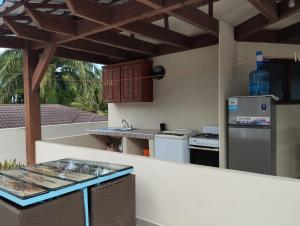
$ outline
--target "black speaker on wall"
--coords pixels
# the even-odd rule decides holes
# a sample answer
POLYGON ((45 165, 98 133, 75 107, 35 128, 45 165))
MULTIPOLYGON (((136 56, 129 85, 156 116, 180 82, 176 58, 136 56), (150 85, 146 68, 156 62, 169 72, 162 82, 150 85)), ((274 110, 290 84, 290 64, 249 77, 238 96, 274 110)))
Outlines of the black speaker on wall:
POLYGON ((153 69, 152 76, 153 74, 154 79, 159 80, 164 78, 166 72, 163 66, 155 66, 153 69))

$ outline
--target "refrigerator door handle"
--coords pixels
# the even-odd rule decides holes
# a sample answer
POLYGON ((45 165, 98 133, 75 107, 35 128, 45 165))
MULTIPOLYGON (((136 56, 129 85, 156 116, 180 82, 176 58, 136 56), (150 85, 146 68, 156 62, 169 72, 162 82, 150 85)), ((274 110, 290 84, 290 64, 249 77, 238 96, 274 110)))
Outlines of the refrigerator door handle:
POLYGON ((252 129, 250 128, 257 129, 270 129, 271 127, 272 126, 260 125, 248 125, 232 124, 227 125, 232 128, 248 128, 252 129))

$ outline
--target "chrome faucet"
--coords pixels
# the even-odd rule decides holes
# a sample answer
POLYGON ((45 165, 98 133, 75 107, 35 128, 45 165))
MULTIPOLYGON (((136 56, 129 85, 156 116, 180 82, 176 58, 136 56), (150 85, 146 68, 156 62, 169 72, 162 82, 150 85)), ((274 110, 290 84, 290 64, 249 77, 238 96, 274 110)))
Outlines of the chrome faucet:
POLYGON ((122 119, 122 122, 123 128, 131 128, 128 123, 125 119, 122 119))

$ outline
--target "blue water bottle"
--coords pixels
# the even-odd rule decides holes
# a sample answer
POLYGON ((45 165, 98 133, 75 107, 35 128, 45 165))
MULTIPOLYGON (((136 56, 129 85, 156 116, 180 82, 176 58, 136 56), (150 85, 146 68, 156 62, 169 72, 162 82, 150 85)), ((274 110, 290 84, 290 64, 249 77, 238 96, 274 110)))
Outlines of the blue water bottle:
POLYGON ((249 92, 250 96, 266 95, 270 94, 270 74, 267 70, 263 70, 262 68, 263 62, 263 55, 262 51, 257 51, 256 54, 256 70, 251 72, 249 76, 249 92))

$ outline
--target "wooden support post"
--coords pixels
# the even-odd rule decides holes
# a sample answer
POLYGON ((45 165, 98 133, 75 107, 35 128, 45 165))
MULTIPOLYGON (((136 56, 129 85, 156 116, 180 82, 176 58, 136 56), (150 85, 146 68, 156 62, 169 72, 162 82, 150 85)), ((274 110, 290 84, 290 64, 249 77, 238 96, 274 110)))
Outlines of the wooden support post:
POLYGON ((34 164, 36 159, 35 158, 35 141, 40 140, 41 138, 41 125, 40 106, 40 102, 39 89, 35 90, 32 89, 32 78, 36 67, 38 62, 38 52, 31 50, 28 43, 25 49, 24 48, 23 65, 24 91, 24 103, 25 115, 26 137, 26 150, 27 164, 34 164))
POLYGON ((169 30, 169 16, 166 14, 163 15, 164 21, 164 28, 168 30, 169 30))
POLYGON ((57 45, 53 44, 48 44, 48 46, 46 46, 43 52, 40 57, 39 61, 35 69, 34 73, 32 77, 32 88, 34 91, 38 89, 46 71, 50 62, 54 55, 56 51, 57 47, 57 45))
POLYGON ((214 4, 213 6, 214 2, 213 0, 209 0, 208 5, 208 15, 211 17, 215 16, 214 15, 214 8, 213 10, 214 4))

